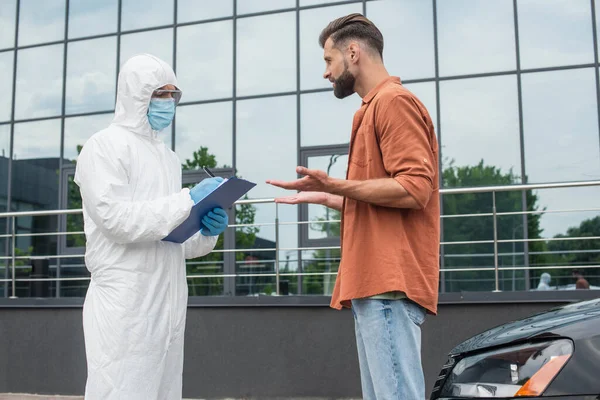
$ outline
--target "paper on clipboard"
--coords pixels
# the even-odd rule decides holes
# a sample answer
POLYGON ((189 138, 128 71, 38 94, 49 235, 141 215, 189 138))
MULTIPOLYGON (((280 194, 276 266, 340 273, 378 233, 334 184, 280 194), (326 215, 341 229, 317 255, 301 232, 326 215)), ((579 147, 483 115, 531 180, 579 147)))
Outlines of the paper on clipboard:
POLYGON ((257 184, 240 178, 232 177, 225 181, 193 207, 187 219, 176 228, 166 237, 161 240, 176 243, 182 243, 198 232, 202 228, 201 220, 208 212, 217 207, 227 209, 231 207, 233 203, 243 196, 257 184))

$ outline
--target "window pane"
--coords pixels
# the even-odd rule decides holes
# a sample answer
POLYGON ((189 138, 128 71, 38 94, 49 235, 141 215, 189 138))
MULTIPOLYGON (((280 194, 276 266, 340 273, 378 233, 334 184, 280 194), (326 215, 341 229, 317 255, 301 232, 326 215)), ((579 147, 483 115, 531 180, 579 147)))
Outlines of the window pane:
POLYGON ((263 99, 239 101, 237 105, 237 167, 238 173, 257 183, 261 183, 252 189, 251 197, 269 197, 282 194, 281 190, 270 185, 262 184, 266 179, 280 179, 287 180, 296 178, 295 168, 297 164, 296 127, 296 96, 283 96, 263 99), (257 162, 257 156, 260 156, 260 162, 257 162))
POLYGON ((245 14, 282 9, 295 8, 296 4, 296 0, 237 0, 237 14, 245 14))
POLYGON ((323 93, 302 94, 301 99, 301 144, 303 147, 312 146, 349 143, 354 113, 360 108, 361 102, 360 98, 355 94, 346 98, 341 100, 336 98, 332 92, 321 92, 323 93))
POLYGON ((229 98, 233 96, 233 21, 222 21, 224 22, 209 23, 178 28, 177 43, 177 76, 183 91, 183 102, 220 98, 229 98))
POLYGON ((439 48, 440 62, 440 75, 445 76, 459 75, 507 70, 514 70, 516 66, 516 60, 514 26, 514 14, 512 0, 500 0, 484 2, 476 0, 452 0, 437 2, 439 48))
POLYGON ((118 0, 105 0, 101 1, 93 0, 69 0, 69 17, 68 36, 71 38, 89 36, 115 32, 117 31, 118 15, 118 0))
POLYGON ((13 158, 13 175, 12 180, 13 188, 13 201, 31 205, 32 209, 57 209, 58 189, 58 175, 60 152, 60 137, 61 123, 60 119, 15 124, 13 158))
MULTIPOLYGON (((236 249, 251 249, 236 253, 235 273, 239 275, 235 278, 236 286, 235 295, 240 296, 263 294, 270 295, 276 293, 275 270, 275 205, 271 204, 255 204, 251 205, 236 206, 236 222, 254 224, 271 224, 254 227, 254 231, 259 230, 255 233, 248 227, 236 227, 236 249), (263 274, 270 274, 270 276, 259 276, 263 274)), ((291 225, 281 225, 279 234, 280 244, 284 247, 296 247, 297 226, 291 225)), ((297 211, 297 206, 289 206, 284 208, 279 206, 279 214, 280 222, 290 222, 286 219, 294 216, 297 211)), ((285 251, 281 250, 280 255, 280 260, 285 260, 285 251)), ((282 261, 280 272, 286 271, 286 265, 282 261)), ((288 281, 289 277, 281 277, 281 282, 288 281)))
MULTIPOLYGON (((259 184, 249 192, 249 198, 262 198, 283 195, 287 192, 280 189, 264 183, 266 179, 275 179, 290 180, 296 178, 295 168, 297 161, 296 130, 296 96, 291 96, 241 101, 237 103, 237 146, 236 167, 239 175, 259 184)), ((255 210, 254 222, 274 223, 275 219, 275 204, 270 204, 255 205, 255 210)), ((293 228, 280 232, 280 247, 285 248, 297 247, 297 226, 289 225, 293 228)), ((281 205, 278 208, 280 222, 297 222, 298 206, 281 205)), ((274 226, 261 226, 256 234, 256 241, 266 245, 275 241, 274 226)))
POLYGON ((121 67, 127 60, 135 55, 143 53, 149 53, 161 59, 172 66, 173 54, 173 30, 170 28, 160 30, 124 35, 121 37, 120 60, 121 67))
POLYGON ((13 77, 14 53, 13 51, 0 53, 0 87, 4 88, 4 93, 0 98, 0 121, 9 121, 11 117, 12 105, 13 77))
POLYGON ((436 133, 438 132, 437 117, 437 100, 435 82, 423 82, 419 83, 403 84, 403 86, 414 94, 425 106, 433 122, 435 129, 436 133))
MULTIPOLYGON (((8 161, 10 153, 10 125, 6 124, 7 125, 0 125, 0 208, 1 212, 5 212, 7 209, 7 200, 8 170, 8 161)), ((5 229, 6 220, 0 220, 0 229, 5 229)))
POLYGON ((65 125, 63 158, 66 160, 75 161, 79 153, 78 146, 83 146, 88 139, 95 133, 108 127, 114 117, 114 113, 89 116, 68 118, 65 119, 65 125))
POLYGON ((518 5, 519 31, 521 67, 525 69, 585 63, 590 63, 594 61, 590 2, 586 0, 519 0, 518 5))
POLYGON ((69 43, 67 54, 68 59, 67 68, 66 97, 66 113, 70 114, 109 110, 114 109, 115 99, 116 71, 116 37, 98 39, 69 43))
POLYGON ((51 1, 43 0, 20 0, 18 41, 19 46, 23 46, 60 40, 64 39, 65 31, 65 0, 59 0, 51 1))
MULTIPOLYGON (((348 154, 336 154, 332 155, 309 157, 307 168, 321 170, 327 172, 330 177, 341 179, 345 179, 347 170, 348 154)), ((309 224, 308 235, 308 239, 320 239, 340 236, 340 222, 332 222, 330 223, 317 223, 309 224)), ((308 221, 319 221, 340 220, 340 212, 321 205, 308 204, 308 221)))
POLYGON ((64 47, 62 44, 21 50, 17 51, 17 71, 15 117, 17 119, 33 118, 60 115, 61 109, 63 66, 63 51, 64 47), (39 68, 40 60, 43 60, 44 68, 39 68))
POLYGON ((384 62, 388 71, 394 75, 398 75, 404 80, 431 77, 435 76, 433 24, 433 15, 432 2, 426 2, 419 0, 398 1, 394 0, 385 0, 367 3, 367 17, 379 28, 383 35, 385 44, 384 49, 384 62), (402 15, 402 23, 398 23, 398 15, 402 15))
MULTIPOLYGON (((511 170, 520 182, 520 145, 517 85, 515 76, 500 76, 500 77, 445 81, 441 83, 440 90, 441 101, 442 153, 445 169, 453 163, 455 167, 475 166, 482 162, 484 166, 499 168, 504 175, 511 170)), ((473 183, 480 185, 498 184, 499 182, 482 181, 473 183)))
POLYGON ((233 16, 233 0, 222 0, 218 1, 210 0, 178 0, 177 7, 177 19, 178 23, 182 23, 217 18, 233 16))
POLYGON ((362 4, 358 3, 348 5, 304 10, 300 11, 300 66, 301 90, 320 88, 331 87, 331 83, 322 77, 325 71, 325 63, 323 59, 323 50, 320 46, 318 40, 321 32, 332 20, 351 13, 358 12, 362 12, 362 4))
POLYGON ((600 175, 598 120, 595 84, 595 70, 591 69, 584 69, 528 74, 523 74, 523 103, 526 171, 529 183, 540 182, 572 181, 598 179, 600 175))
POLYGON ((241 96, 291 91, 296 89, 296 24, 294 12, 286 13, 239 19, 237 29, 237 95, 241 96))
POLYGON ((326 4, 330 4, 342 1, 344 0, 300 0, 300 4, 299 2, 300 7, 306 6, 317 5, 326 4))
POLYGON ((14 43, 16 16, 16 0, 6 0, 1 2, 0 3, 0 49, 14 47, 14 43))
POLYGON ((209 154, 214 155, 218 167, 232 166, 233 143, 232 134, 232 102, 221 102, 201 105, 182 106, 177 108, 176 125, 176 152, 182 164, 194 159, 194 152, 201 151, 201 147, 206 147, 209 154))
POLYGON ((122 0, 122 30, 124 31, 173 24, 174 10, 174 5, 173 0, 148 0, 143 3, 143 7, 137 0, 122 0))
MULTIPOLYGON (((572 211, 573 210, 592 210, 598 208, 598 199, 600 195, 600 187, 581 187, 579 188, 547 189, 536 191, 538 209, 543 209, 547 211, 570 210, 572 212, 546 212, 540 215, 539 225, 543 232, 542 237, 547 238, 556 238, 565 237, 569 238, 598 236, 598 224, 600 220, 600 213, 596 211, 572 211)), ((574 240, 554 240, 537 244, 537 250, 542 252, 534 255, 530 248, 530 263, 532 267, 563 266, 567 268, 550 270, 540 269, 536 271, 537 278, 531 286, 539 284, 539 274, 546 272, 550 273, 552 281, 551 286, 558 286, 564 290, 575 290, 575 279, 572 272, 576 268, 581 270, 583 275, 591 285, 600 286, 600 268, 586 268, 598 265, 598 251, 600 244, 599 240, 578 239, 574 240)))
POLYGON ((8 158, 10 155, 10 124, 0 125, 0 157, 4 158, 8 158))
MULTIPOLYGON (((12 182, 12 210, 17 211, 48 210, 56 210, 58 206, 58 193, 60 149, 60 137, 61 123, 60 119, 43 121, 15 124, 12 182)), ((44 255, 56 255, 57 243, 57 236, 23 236, 18 238, 17 245, 25 254, 44 255)), ((58 227, 58 216, 29 216, 17 218, 17 232, 21 234, 50 232, 56 232, 58 227)))

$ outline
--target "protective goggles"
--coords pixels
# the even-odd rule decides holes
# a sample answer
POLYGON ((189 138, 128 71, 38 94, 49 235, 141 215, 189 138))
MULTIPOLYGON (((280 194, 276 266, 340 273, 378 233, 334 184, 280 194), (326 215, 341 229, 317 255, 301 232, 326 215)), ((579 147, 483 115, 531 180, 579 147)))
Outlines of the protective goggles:
POLYGON ((160 99, 173 98, 174 100, 176 105, 179 103, 182 96, 182 91, 177 89, 176 90, 158 89, 153 92, 152 97, 153 98, 162 98, 160 99))

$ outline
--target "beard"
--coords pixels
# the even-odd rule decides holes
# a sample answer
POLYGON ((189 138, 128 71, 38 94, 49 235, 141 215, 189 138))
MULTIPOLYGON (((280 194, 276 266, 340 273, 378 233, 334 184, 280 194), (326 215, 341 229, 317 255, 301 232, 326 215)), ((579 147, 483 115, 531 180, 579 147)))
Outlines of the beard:
POLYGON ((350 72, 347 67, 349 67, 345 61, 345 68, 341 75, 334 81, 335 86, 334 89, 334 94, 337 98, 342 99, 353 94, 355 92, 354 88, 355 82, 355 78, 350 72))

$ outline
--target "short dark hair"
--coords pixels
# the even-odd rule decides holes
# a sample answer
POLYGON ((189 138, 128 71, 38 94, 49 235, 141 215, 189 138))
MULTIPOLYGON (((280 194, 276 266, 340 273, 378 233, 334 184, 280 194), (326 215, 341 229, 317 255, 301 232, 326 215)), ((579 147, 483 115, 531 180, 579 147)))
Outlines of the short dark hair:
POLYGON ((319 37, 319 44, 323 49, 326 41, 331 37, 335 45, 342 43, 350 39, 355 39, 365 41, 368 46, 377 51, 381 58, 383 58, 383 53, 384 41, 383 36, 379 29, 368 19, 360 13, 354 13, 331 21, 321 33, 319 37))

